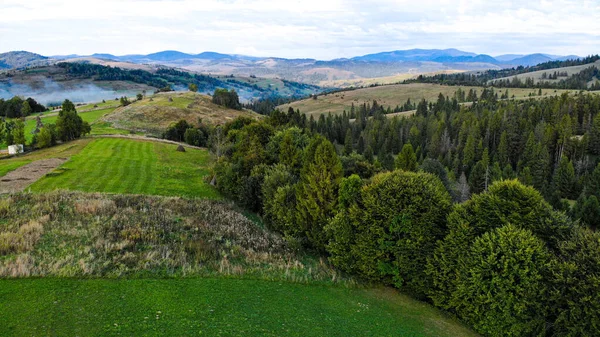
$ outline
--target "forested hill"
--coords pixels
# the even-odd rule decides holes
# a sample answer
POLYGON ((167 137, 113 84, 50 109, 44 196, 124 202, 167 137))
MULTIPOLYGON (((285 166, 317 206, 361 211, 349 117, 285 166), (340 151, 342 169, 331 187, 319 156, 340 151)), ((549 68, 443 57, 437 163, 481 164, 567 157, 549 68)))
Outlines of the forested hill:
POLYGON ((405 83, 433 83, 451 85, 483 86, 492 84, 497 87, 540 88, 573 89, 583 89, 600 90, 600 83, 595 83, 594 80, 600 80, 598 66, 592 65, 600 60, 600 55, 594 55, 581 59, 558 61, 550 61, 533 66, 512 68, 497 70, 489 70, 481 72, 470 72, 454 74, 439 74, 431 76, 425 76, 421 75, 414 79, 406 80, 405 83), (589 67, 582 67, 578 72, 571 74, 561 71, 562 68, 581 66, 590 65, 589 67), (533 77, 528 77, 527 74, 541 71, 546 71, 539 80, 533 77))
POLYGON ((195 84, 199 92, 212 92, 218 88, 234 89, 245 99, 272 97, 303 97, 323 90, 318 86, 282 80, 259 79, 255 77, 244 78, 229 76, 214 76, 192 73, 171 68, 159 68, 154 72, 138 69, 131 70, 81 62, 61 62, 57 66, 66 70, 68 74, 74 77, 91 78, 97 81, 129 81, 151 86, 163 91, 176 90, 186 90, 190 84, 195 84))

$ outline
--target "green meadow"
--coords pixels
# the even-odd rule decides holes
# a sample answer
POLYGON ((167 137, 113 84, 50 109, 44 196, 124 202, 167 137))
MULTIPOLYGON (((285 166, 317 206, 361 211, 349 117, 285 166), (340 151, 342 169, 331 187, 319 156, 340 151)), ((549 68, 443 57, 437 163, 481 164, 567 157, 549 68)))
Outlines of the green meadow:
POLYGON ((319 286, 270 281, 215 278, 151 279, 44 279, 0 280, 0 335, 5 336, 413 336, 417 337, 474 336, 477 335, 432 307, 389 289, 372 289, 319 286))
POLYGON ((100 138, 94 140, 62 166, 30 186, 30 190, 36 192, 45 192, 60 189, 94 192, 172 196, 199 197, 212 199, 219 198, 219 194, 204 180, 209 173, 210 154, 205 150, 189 149, 185 152, 176 152, 177 145, 155 142, 113 138, 100 138))

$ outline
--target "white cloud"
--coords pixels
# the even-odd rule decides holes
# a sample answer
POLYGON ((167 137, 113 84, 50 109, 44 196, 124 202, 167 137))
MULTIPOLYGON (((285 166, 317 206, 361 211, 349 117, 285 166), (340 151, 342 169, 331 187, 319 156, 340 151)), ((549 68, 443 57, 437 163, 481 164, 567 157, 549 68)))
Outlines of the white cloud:
POLYGON ((0 5, 0 51, 17 50, 29 50, 47 55, 58 54, 106 52, 117 54, 146 53, 167 49, 174 49, 196 53, 208 50, 229 53, 240 53, 264 56, 334 58, 387 50, 413 48, 443 48, 454 47, 480 53, 544 52, 562 54, 581 54, 597 53, 600 40, 600 1, 538 0, 525 2, 516 0, 422 0, 418 1, 400 0, 300 0, 282 1, 254 0, 171 0, 167 1, 145 0, 115 0, 93 1, 71 0, 4 0, 0 5))

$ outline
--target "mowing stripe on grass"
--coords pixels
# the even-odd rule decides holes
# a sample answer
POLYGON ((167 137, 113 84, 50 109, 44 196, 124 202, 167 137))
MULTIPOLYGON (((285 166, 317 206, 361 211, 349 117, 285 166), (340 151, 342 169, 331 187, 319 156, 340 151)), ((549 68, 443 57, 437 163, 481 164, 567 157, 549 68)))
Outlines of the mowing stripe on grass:
POLYGON ((58 189, 77 190, 89 192, 99 192, 137 194, 151 194, 169 196, 178 196, 212 198, 220 198, 218 192, 205 182, 204 177, 209 174, 208 165, 211 157, 206 150, 190 149, 183 153, 176 151, 177 145, 130 139, 112 138, 100 138, 92 141, 79 153, 53 173, 41 179, 31 186, 32 191, 52 191, 58 189))

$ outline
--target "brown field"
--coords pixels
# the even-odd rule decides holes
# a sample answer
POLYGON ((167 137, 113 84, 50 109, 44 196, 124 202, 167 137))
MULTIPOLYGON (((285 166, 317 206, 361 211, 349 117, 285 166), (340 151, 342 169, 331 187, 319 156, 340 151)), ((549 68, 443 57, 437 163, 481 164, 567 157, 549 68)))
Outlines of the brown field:
MULTIPOLYGON (((407 84, 389 85, 370 88, 359 89, 350 91, 321 95, 316 99, 307 99, 286 104, 278 107, 281 111, 287 111, 290 106, 301 111, 303 113, 317 117, 321 114, 340 114, 344 111, 350 111, 352 104, 358 106, 364 103, 372 104, 373 100, 386 107, 394 108, 398 105, 403 105, 409 98, 413 102, 417 102, 423 99, 430 101, 436 100, 440 93, 451 98, 459 86, 445 86, 434 84, 417 83, 407 84)), ((515 96, 516 99, 529 98, 529 95, 533 93, 537 95, 539 89, 508 88, 509 97, 515 96)), ((577 92, 573 90, 565 90, 543 89, 542 96, 560 95, 564 92, 577 92)), ((468 92, 471 89, 476 89, 479 97, 483 89, 482 87, 472 87, 460 86, 460 88, 468 92)), ((503 92, 508 89, 497 89, 498 93, 503 92)))
POLYGON ((413 79, 420 75, 431 76, 438 74, 452 74, 464 72, 464 70, 446 70, 442 71, 427 73, 416 72, 404 73, 391 76, 372 78, 362 78, 350 79, 327 81, 321 81, 318 85, 325 87, 347 88, 348 87, 366 87, 372 85, 379 85, 396 84, 408 79, 413 79))

